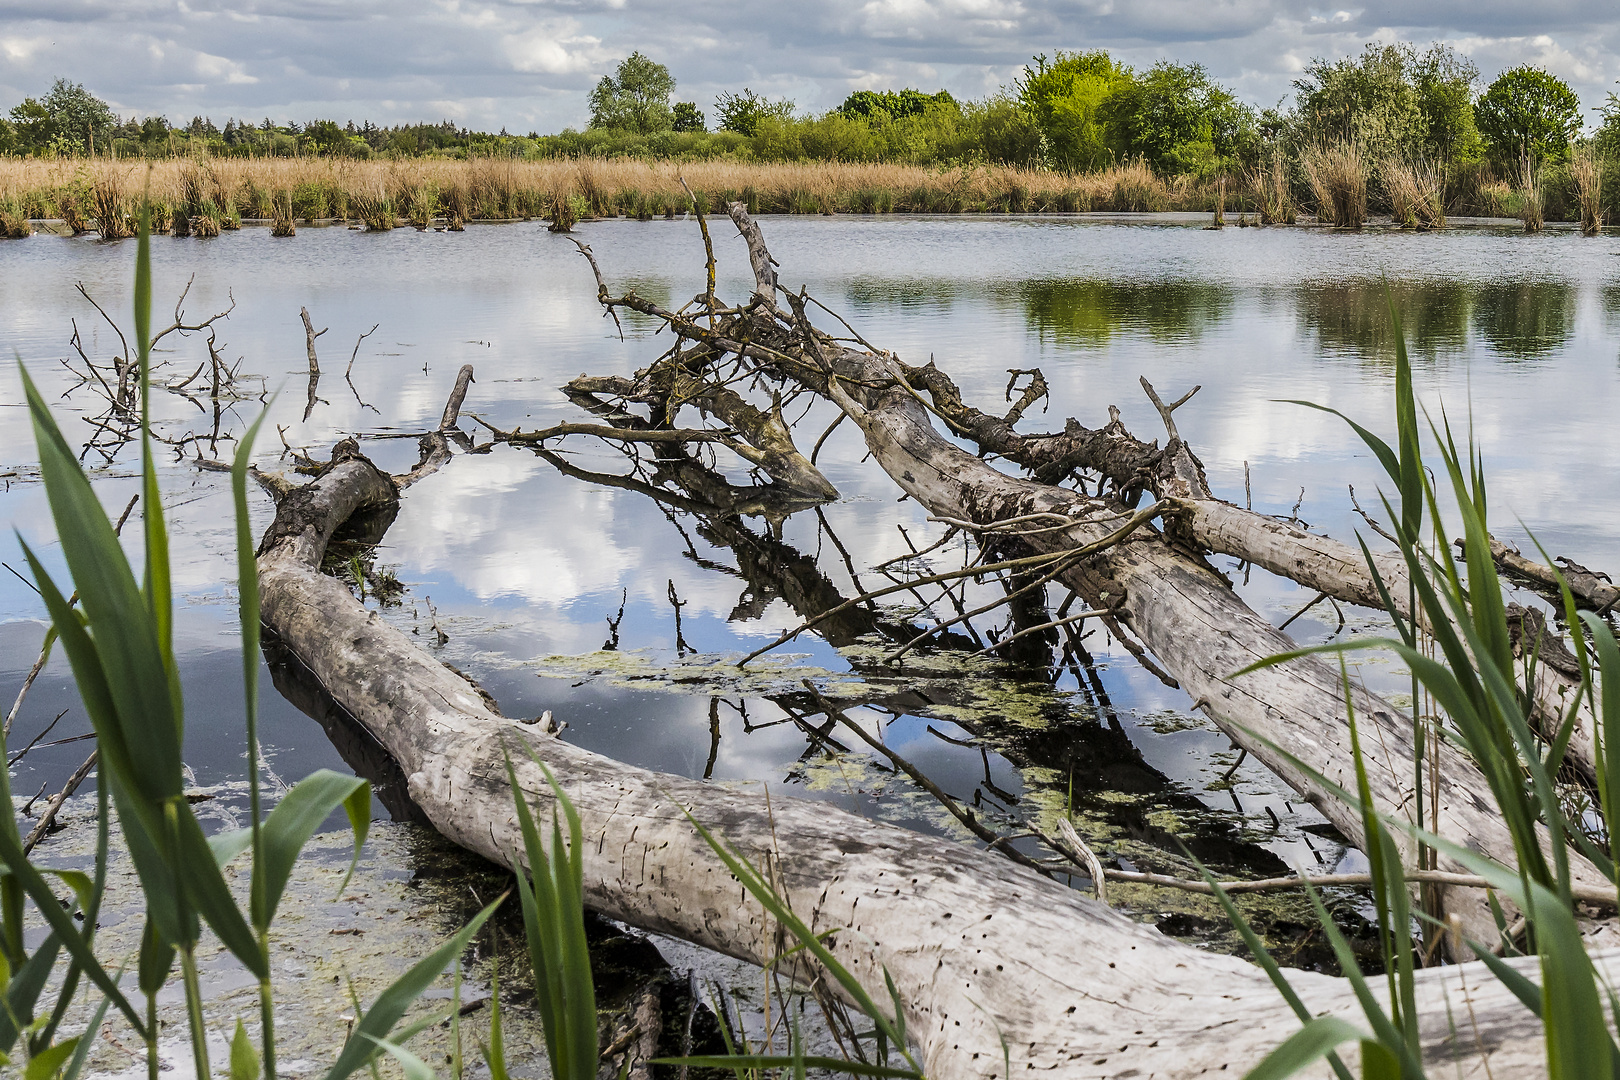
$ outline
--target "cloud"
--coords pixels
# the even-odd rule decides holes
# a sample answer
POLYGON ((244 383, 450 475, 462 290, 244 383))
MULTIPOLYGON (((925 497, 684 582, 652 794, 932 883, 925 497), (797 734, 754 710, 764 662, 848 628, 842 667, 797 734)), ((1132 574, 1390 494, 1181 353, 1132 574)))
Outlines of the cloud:
POLYGON ((1589 108, 1600 105, 1620 72, 1620 11, 1600 0, 1556 0, 1531 7, 1506 0, 1373 0, 1358 6, 1305 8, 1272 0, 813 0, 760 11, 733 0, 241 0, 0 0, 0 91, 13 100, 44 91, 58 75, 83 82, 123 112, 310 120, 319 116, 386 123, 451 117, 477 127, 551 131, 586 121, 585 93, 618 59, 637 49, 671 66, 680 97, 707 109, 717 93, 742 87, 792 97, 802 109, 829 109, 854 89, 918 86, 975 98, 1010 84, 1029 57, 1059 49, 1106 48, 1137 66, 1167 58, 1200 62, 1249 101, 1266 107, 1282 100, 1310 58, 1357 52, 1368 41, 1450 42, 1476 60, 1486 78, 1518 63, 1538 63, 1571 82, 1589 108))

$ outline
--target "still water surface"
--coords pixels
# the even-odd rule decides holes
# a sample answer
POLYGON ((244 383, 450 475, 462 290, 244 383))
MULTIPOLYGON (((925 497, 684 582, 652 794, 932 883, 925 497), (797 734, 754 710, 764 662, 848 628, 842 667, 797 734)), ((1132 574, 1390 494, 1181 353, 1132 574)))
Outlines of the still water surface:
MULTIPOLYGON (((986 410, 1002 400, 1009 369, 1042 367, 1052 388, 1051 411, 1024 424, 1104 423, 1112 403, 1141 437, 1159 435, 1137 377, 1171 396, 1204 387, 1176 419, 1222 494, 1266 512, 1291 514, 1346 540, 1357 528, 1346 485, 1373 506, 1376 465, 1343 424, 1280 399, 1311 399, 1388 430, 1392 345, 1384 282, 1402 309, 1423 401, 1473 427, 1487 457, 1498 536, 1535 531, 1551 550, 1600 569, 1620 566, 1620 442, 1612 434, 1620 398, 1620 241, 1473 226, 1436 235, 1275 229, 1205 231, 1187 220, 1089 221, 1082 218, 791 218, 763 221, 786 286, 806 286, 871 341, 915 363, 933 355, 986 410)), ((803 706, 763 686, 693 693, 651 674, 753 649, 799 620, 783 581, 816 581, 852 596, 851 568, 872 588, 871 568, 943 533, 873 465, 848 424, 828 439, 819 461, 843 498, 781 522, 704 520, 636 493, 571 477, 524 449, 462 457, 410 491, 377 557, 408 589, 384 614, 429 646, 483 683, 512 717, 552 710, 577 743, 639 765, 726 781, 759 782, 928 830, 954 830, 937 806, 866 753, 817 751, 787 713, 803 706), (603 655, 615 619, 618 651, 603 655)), ((622 341, 598 312, 589 270, 566 239, 525 224, 472 227, 462 234, 305 228, 288 241, 254 228, 209 241, 154 242, 159 326, 189 277, 188 320, 236 305, 215 346, 243 372, 246 399, 223 412, 221 431, 242 431, 264 388, 277 396, 256 460, 274 468, 284 440, 321 458, 339 437, 432 428, 459 365, 473 363, 477 379, 463 410, 502 428, 585 418, 557 389, 577 373, 632 373, 668 344, 631 318, 622 341), (306 421, 303 305, 314 317, 324 377, 306 421)), ((978 665, 972 692, 887 693, 859 717, 941 786, 1000 824, 1073 798, 1094 841, 1138 864, 1172 867, 1172 834, 1229 869, 1276 870, 1282 860, 1334 865, 1345 852, 1304 827, 1317 820, 1252 763, 1219 784, 1233 759, 1226 741, 1099 631, 1089 641, 1096 669, 1053 673, 978 665)), ((228 478, 172 460, 160 473, 173 539, 179 651, 188 708, 187 761, 203 788, 241 780, 243 760, 228 478)), ((74 287, 80 281, 127 329, 135 244, 41 237, 0 246, 0 336, 46 388, 71 442, 89 438, 102 403, 64 367, 76 327, 88 355, 105 362, 119 341, 74 287)), ((581 226, 611 284, 675 307, 703 287, 702 244, 690 222, 604 222, 581 226)), ((0 514, 60 572, 17 373, 0 371, 0 437, 7 476, 0 514)), ((347 767, 319 725, 268 687, 263 730, 272 769, 289 782, 320 766, 347 767)), ((40 648, 42 606, 24 581, 0 572, 0 694, 7 706, 40 648)), ((32 690, 9 742, 14 752, 66 709, 49 742, 89 729, 60 656, 32 690)), ((87 753, 85 742, 39 747, 15 768, 16 792, 55 786, 87 753)), ((1253 606, 1279 623, 1309 599, 1291 585, 1225 566, 1253 606)), ((161 392, 153 408, 169 438, 213 428, 212 403, 161 392)), ((136 490, 129 449, 88 459, 112 515, 136 490)), ((721 293, 741 298, 750 287, 742 244, 726 236, 718 250, 721 293)), ((178 382, 208 355, 198 336, 168 339, 163 378, 178 382)), ((850 657, 809 636, 788 648, 818 670, 847 672, 850 657)), ((416 458, 413 440, 377 440, 364 447, 384 468, 403 472, 416 458)), ((582 469, 625 472, 623 455, 580 443, 569 460, 582 469)), ((1337 615, 1320 607, 1292 625, 1300 640, 1320 640, 1337 628, 1337 615)), ((1398 694, 1404 680, 1371 662, 1361 672, 1374 687, 1398 694)), ((799 427, 806 447, 832 417, 819 407, 799 427)), ((226 821, 241 805, 226 789, 208 811, 226 821)), ((733 483, 749 480, 737 462, 720 460, 733 483)), ((269 500, 256 496, 256 529, 270 517, 269 500)), ((962 555, 948 546, 935 556, 941 570, 962 555)), ((16 542, 4 540, 6 563, 21 568, 16 542)), ((1350 610, 1347 633, 1375 624, 1350 610)))

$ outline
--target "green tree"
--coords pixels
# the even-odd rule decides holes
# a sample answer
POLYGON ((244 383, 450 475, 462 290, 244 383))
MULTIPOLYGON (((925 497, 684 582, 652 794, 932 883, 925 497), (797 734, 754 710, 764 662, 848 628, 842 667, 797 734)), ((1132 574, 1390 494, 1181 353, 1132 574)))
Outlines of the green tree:
POLYGON ((1475 119, 1473 101, 1474 87, 1478 80, 1478 71, 1473 62, 1447 45, 1435 43, 1411 65, 1420 112, 1424 120, 1426 152, 1440 161, 1467 161, 1479 157, 1481 142, 1475 119))
POLYGON ((1429 146, 1428 121, 1413 73, 1420 61, 1411 45, 1368 43, 1360 57, 1347 57, 1334 62, 1321 58, 1313 59, 1302 78, 1295 81, 1297 134, 1306 144, 1342 141, 1359 144, 1374 161, 1391 156, 1408 157, 1423 153, 1429 146))
POLYGON ((715 109, 722 130, 729 130, 751 137, 755 135, 762 120, 770 119, 784 124, 792 119, 795 107, 791 100, 784 99, 774 102, 745 87, 740 93, 734 94, 727 92, 720 94, 715 101, 715 109))
POLYGON ((1602 119, 1593 139, 1600 154, 1606 157, 1620 156, 1620 97, 1611 91, 1607 96, 1605 104, 1598 110, 1602 119))
POLYGON ((1213 82, 1201 64, 1177 64, 1162 60, 1147 72, 1117 85, 1100 108, 1114 144, 1128 157, 1143 157, 1159 172, 1175 174, 1210 174, 1236 156, 1241 132, 1254 126, 1250 112, 1226 89, 1213 82))
POLYGON ((666 66, 650 59, 637 51, 619 63, 614 76, 603 76, 589 96, 592 128, 624 130, 644 135, 671 129, 674 119, 669 101, 677 83, 666 66))
POLYGON ((1121 148, 1112 140, 1102 110, 1112 95, 1133 81, 1132 69, 1112 59, 1105 50, 1069 53, 1059 50, 1052 61, 1039 54, 1027 65, 1014 87, 1021 105, 1030 112, 1040 130, 1050 163, 1060 168, 1083 170, 1102 168, 1114 160, 1121 148))
POLYGON ((108 105, 78 84, 59 78, 41 100, 29 99, 11 110, 11 118, 17 126, 23 149, 40 150, 51 145, 65 145, 78 154, 95 147, 104 150, 110 149, 112 134, 118 120, 108 105))
POLYGON ((707 130, 704 113, 692 102, 679 102, 674 105, 672 112, 672 127, 675 132, 703 132, 707 130))
POLYGON ((1478 128, 1499 158, 1512 160, 1527 156, 1533 159, 1562 155, 1580 129, 1580 104, 1578 96, 1566 83, 1547 72, 1529 65, 1522 65, 1502 73, 1486 90, 1474 108, 1478 128))
POLYGON ((848 96, 836 111, 847 117, 857 117, 868 120, 897 119, 923 115, 932 108, 942 107, 960 111, 956 101, 947 91, 942 90, 935 94, 929 95, 915 89, 908 88, 900 91, 857 91, 848 96))

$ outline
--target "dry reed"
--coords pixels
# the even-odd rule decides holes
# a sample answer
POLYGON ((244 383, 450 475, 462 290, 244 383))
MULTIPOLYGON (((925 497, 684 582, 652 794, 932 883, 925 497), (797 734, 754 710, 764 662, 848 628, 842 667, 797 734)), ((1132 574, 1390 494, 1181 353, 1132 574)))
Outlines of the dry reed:
POLYGON ((1576 188, 1581 217, 1582 236, 1598 236, 1603 228, 1604 214, 1602 204, 1602 167, 1594 148, 1588 145, 1577 151, 1571 162, 1570 169, 1576 188))
POLYGON ((1280 224, 1294 224, 1296 220, 1296 209, 1284 162, 1281 153, 1274 153, 1269 168, 1258 169, 1250 173, 1249 182, 1257 204, 1260 222, 1265 225, 1280 224))
POLYGON ((130 206, 115 175, 97 179, 91 194, 91 211, 101 237, 106 240, 127 238, 135 235, 135 224, 131 219, 130 206))
POLYGON ((271 202, 272 221, 271 230, 272 237, 291 237, 297 234, 292 209, 291 192, 283 192, 278 196, 272 197, 271 202))
MULTIPOLYGON (((229 159, 175 160, 154 163, 142 178, 154 202, 187 207, 190 217, 212 203, 212 218, 224 229, 236 224, 238 210, 258 220, 277 217, 276 201, 289 197, 293 218, 354 217, 360 200, 384 198, 416 223, 441 216, 452 230, 468 220, 548 217, 561 201, 582 216, 670 217, 687 210, 690 202, 678 179, 683 175, 709 211, 737 199, 759 213, 907 213, 1142 211, 1212 207, 1213 185, 1184 180, 1169 185, 1140 160, 1084 176, 986 165, 940 168, 907 165, 818 162, 766 164, 730 161, 679 163, 627 159, 342 161, 326 159, 229 159), (433 214, 416 209, 418 193, 437 193, 433 214)), ((59 194, 127 171, 130 166, 104 159, 78 162, 0 159, 0 191, 14 192, 24 208, 37 203, 55 210, 59 194)))
POLYGON ((1301 156, 1301 164, 1318 206, 1317 217, 1339 228, 1358 229, 1364 225, 1367 217, 1367 169, 1359 145, 1347 142, 1307 149, 1301 156))
POLYGON ((1521 185, 1520 189, 1521 203, 1519 214, 1525 233, 1539 233, 1544 227, 1542 192, 1539 179, 1530 160, 1526 158, 1521 161, 1521 185))
POLYGON ((1391 156, 1383 162, 1380 169, 1382 184, 1390 203, 1394 222, 1404 228, 1430 230, 1443 228, 1445 224, 1444 201, 1444 180, 1438 169, 1425 162, 1410 162, 1391 156))
POLYGON ((64 223, 76 237, 90 230, 81 208, 81 196, 77 189, 69 189, 58 193, 56 200, 57 210, 64 223))

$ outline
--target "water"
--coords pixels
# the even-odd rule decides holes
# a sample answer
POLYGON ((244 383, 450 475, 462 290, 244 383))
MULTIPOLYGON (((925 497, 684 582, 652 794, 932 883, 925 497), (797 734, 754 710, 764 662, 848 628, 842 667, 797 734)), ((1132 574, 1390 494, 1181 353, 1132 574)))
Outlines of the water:
MULTIPOLYGON (((1490 469, 1494 530, 1509 540, 1531 528, 1551 550, 1598 568, 1620 567, 1620 443, 1609 437, 1620 400, 1620 241, 1477 225, 1436 235, 1279 229, 1208 231, 1175 216, 1128 222, 1074 218, 767 218, 763 224, 786 286, 805 285, 865 337, 915 363, 932 355, 987 412, 1003 400, 1009 369, 1043 368, 1052 390, 1051 411, 1022 425, 1102 424, 1115 403, 1136 435, 1163 438, 1137 378, 1169 397, 1203 386, 1176 419, 1222 495, 1288 516, 1348 541, 1359 525, 1345 486, 1376 510, 1377 465, 1344 424, 1281 399, 1318 401, 1388 431, 1392 362, 1384 280, 1403 310, 1422 400, 1475 430, 1490 469)), ((943 533, 873 465, 848 424, 829 437, 819 461, 843 498, 784 520, 703 520, 637 492, 572 478, 525 449, 464 456, 409 491, 377 557, 407 588, 383 614, 431 645, 435 622, 449 640, 434 651, 481 681, 513 717, 553 710, 575 742, 628 762, 720 781, 758 782, 932 831, 962 833, 941 808, 846 731, 827 732, 848 750, 827 756, 789 715, 816 712, 787 676, 714 686, 712 658, 751 650, 801 619, 790 603, 808 588, 852 594, 850 566, 873 588, 871 568, 943 533), (690 681, 656 678, 686 654, 690 681), (618 652, 599 654, 615 619, 618 652)), ((153 263, 159 327, 188 278, 187 322, 237 304, 216 329, 218 350, 245 375, 219 429, 242 431, 265 391, 276 396, 256 460, 273 468, 285 442, 323 459, 337 437, 431 429, 460 364, 477 370, 463 413, 506 429, 586 418, 557 388, 576 374, 632 373, 668 346, 643 319, 626 316, 624 341, 600 314, 588 268, 567 239, 529 224, 474 226, 463 234, 306 228, 287 241, 255 228, 210 241, 156 240, 153 263), (302 306, 312 312, 324 374, 308 421, 302 306)), ((1354 860, 1252 762, 1219 784, 1234 758, 1227 741, 1099 631, 1089 642, 1097 670, 1059 673, 982 665, 931 682, 910 668, 851 715, 998 827, 1073 798, 1092 840, 1137 866, 1177 868, 1173 836, 1225 868, 1260 871, 1354 860)), ((239 813, 243 763, 228 478, 178 461, 200 451, 188 441, 160 471, 173 539, 179 651, 188 705, 187 758, 220 821, 239 813)), ((119 339, 73 287, 79 281, 127 328, 135 244, 41 237, 0 247, 0 334, 44 387, 71 442, 88 438, 102 403, 67 370, 75 324, 86 353, 104 362, 119 339)), ((703 287, 702 247, 693 223, 608 221, 580 227, 612 284, 675 307, 703 287)), ((3 517, 61 574, 18 376, 0 372, 3 517)), ((315 721, 272 690, 265 677, 263 732, 272 768, 286 780, 346 762, 315 721)), ((0 690, 7 706, 40 648, 42 606, 24 581, 0 573, 0 690)), ((63 660, 56 657, 31 693, 9 741, 14 752, 64 711, 48 742, 88 730, 63 660)), ((70 743, 36 749, 14 769, 17 793, 57 787, 88 750, 70 743)), ((1251 604, 1279 624, 1310 598, 1292 585, 1222 564, 1251 604)), ((212 432, 212 403, 163 392, 153 408, 168 439, 212 432)), ((97 489, 115 516, 136 488, 129 449, 107 458, 90 451, 97 489)), ((739 298, 750 288, 745 253, 728 228, 717 231, 720 292, 739 298)), ((832 676, 872 666, 807 635, 788 649, 832 676)), ((200 335, 169 337, 162 378, 178 382, 207 357, 200 335)), ((566 445, 577 469, 626 472, 624 455, 583 441, 566 445)), ((415 462, 415 441, 372 439, 364 448, 396 473, 415 462)), ((1289 628, 1303 641, 1325 639, 1339 619, 1323 604, 1289 628)), ((1376 660, 1360 668, 1373 687, 1397 694, 1405 682, 1376 660)), ((807 448, 833 416, 818 405, 798 425, 807 448)), ((201 454, 228 460, 233 444, 203 441, 201 454)), ((254 495, 255 531, 269 521, 269 499, 254 495)), ((727 477, 746 484, 746 469, 721 458, 727 477)), ((1347 608, 1350 631, 1377 623, 1347 608)), ((22 569, 16 543, 5 540, 7 565, 22 569)))

